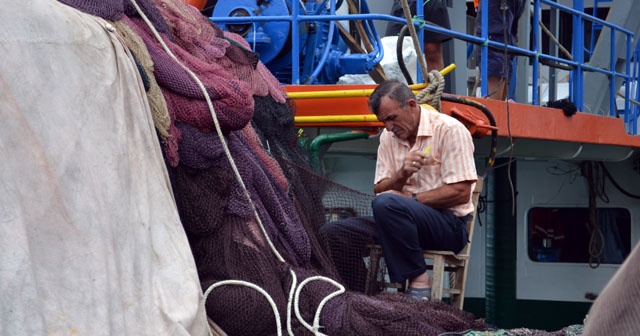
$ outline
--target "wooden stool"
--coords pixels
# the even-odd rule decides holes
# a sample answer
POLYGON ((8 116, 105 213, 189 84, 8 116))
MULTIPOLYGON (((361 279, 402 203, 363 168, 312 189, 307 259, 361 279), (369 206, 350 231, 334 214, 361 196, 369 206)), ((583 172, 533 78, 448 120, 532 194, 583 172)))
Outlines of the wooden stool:
MULTIPOLYGON (((470 256, 470 252, 477 211, 478 199, 483 187, 483 180, 479 176, 472 195, 472 200, 474 207, 474 211, 471 219, 466 222, 467 229, 469 237, 469 241, 462 251, 457 254, 447 251, 424 250, 424 258, 428 260, 433 260, 433 264, 427 266, 433 271, 432 280, 432 285, 431 300, 435 302, 442 301, 443 293, 448 294, 451 300, 451 305, 461 309, 463 308, 467 271, 470 256), (443 287, 445 271, 449 276, 449 288, 443 287)), ((378 274, 380 271, 380 260, 383 254, 381 245, 369 245, 370 251, 369 265, 365 287, 365 294, 372 295, 379 289, 378 274)), ((404 289, 404 284, 383 282, 381 287, 386 288, 396 288, 400 290, 404 289)))

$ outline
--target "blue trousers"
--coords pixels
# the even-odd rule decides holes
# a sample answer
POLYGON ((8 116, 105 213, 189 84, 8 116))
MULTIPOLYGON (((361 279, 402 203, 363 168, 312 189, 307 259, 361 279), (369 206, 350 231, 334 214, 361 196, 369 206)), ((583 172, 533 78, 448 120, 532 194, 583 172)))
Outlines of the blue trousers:
MULTIPOLYGON (((495 0, 488 0, 488 36, 489 40, 512 45, 517 45, 518 26, 518 22, 524 11, 525 5, 525 0, 507 0, 507 9, 504 13, 501 9, 501 1, 495 0)), ((511 73, 511 64, 512 56, 507 56, 509 60, 505 60, 504 51, 488 48, 488 60, 487 75, 494 77, 509 78, 511 73)), ((480 36, 481 32, 481 24, 480 20, 481 14, 481 5, 476 16, 475 31, 476 36, 480 36)), ((477 63, 480 64, 480 52, 478 51, 477 63)))
POLYGON ((459 253, 469 241, 465 223, 465 218, 457 217, 449 210, 439 210, 420 203, 412 199, 389 193, 384 193, 375 197, 372 203, 373 214, 375 219, 378 239, 381 243, 391 282, 399 282, 416 277, 427 270, 427 266, 423 256, 423 249, 444 250, 459 253))

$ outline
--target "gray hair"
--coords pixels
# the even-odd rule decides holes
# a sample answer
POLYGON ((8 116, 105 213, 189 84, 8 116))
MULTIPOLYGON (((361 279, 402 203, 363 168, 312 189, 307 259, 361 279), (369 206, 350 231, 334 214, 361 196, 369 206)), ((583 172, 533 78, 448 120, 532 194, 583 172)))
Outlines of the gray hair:
POLYGON ((411 89, 405 84, 395 79, 385 81, 378 86, 369 97, 369 106, 372 112, 377 115, 379 111, 380 103, 381 99, 386 96, 395 101, 399 102, 400 106, 404 108, 409 99, 416 99, 416 98, 411 89))

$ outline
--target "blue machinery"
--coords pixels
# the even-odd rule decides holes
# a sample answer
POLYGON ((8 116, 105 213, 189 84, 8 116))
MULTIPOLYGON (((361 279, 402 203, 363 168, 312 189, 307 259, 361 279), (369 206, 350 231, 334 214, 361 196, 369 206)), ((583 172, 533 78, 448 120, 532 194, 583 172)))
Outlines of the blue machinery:
POLYGON ((342 5, 342 0, 315 2, 306 2, 290 0, 235 0, 231 1, 219 1, 214 10, 212 19, 224 29, 242 35, 260 56, 262 61, 281 82, 292 84, 301 84, 336 83, 341 75, 369 73, 382 60, 383 54, 379 38, 372 21, 375 17, 370 14, 366 2, 361 2, 360 11, 367 14, 342 16, 336 15, 336 9, 342 5), (336 20, 357 19, 363 23, 361 32, 372 45, 372 50, 366 54, 348 53, 346 44, 339 34, 336 20), (228 19, 219 20, 220 16, 228 19))
MULTIPOLYGON (((340 76, 347 74, 362 74, 371 72, 384 56, 378 34, 373 24, 373 20, 395 21, 405 23, 404 19, 385 14, 370 13, 366 0, 359 0, 359 14, 338 15, 335 10, 343 4, 343 0, 303 1, 286 0, 219 0, 210 19, 226 30, 241 34, 260 56, 262 61, 283 84, 335 84, 340 76), (340 35, 340 21, 361 21, 363 29, 358 34, 371 43, 366 53, 350 53, 344 39, 340 35)), ((550 0, 534 0, 531 49, 512 46, 505 46, 510 53, 529 58, 532 69, 532 104, 539 105, 539 92, 540 62, 556 63, 571 68, 570 99, 580 111, 584 111, 584 72, 601 73, 609 78, 609 116, 617 116, 618 110, 623 110, 628 134, 637 134, 638 107, 630 107, 631 87, 635 88, 638 76, 638 59, 633 57, 633 32, 584 13, 584 0, 573 0, 573 9, 550 0), (572 60, 541 53, 539 49, 539 24, 542 5, 571 14, 573 22, 572 60), (610 61, 607 68, 594 66, 586 63, 584 58, 585 42, 585 20, 607 28, 611 34, 609 49, 610 61), (617 71, 615 62, 617 58, 616 34, 624 34, 625 65, 623 71, 617 71), (619 109, 615 104, 620 80, 625 83, 624 107, 619 109), (634 60, 633 72, 630 64, 634 60)), ((501 49, 506 48, 503 44, 487 39, 487 1, 482 1, 481 36, 469 35, 414 21, 421 40, 426 30, 443 33, 480 46, 482 58, 481 70, 486 68, 487 53, 490 46, 501 49)), ((481 90, 483 97, 488 93, 486 72, 481 74, 481 90)), ((421 17, 422 6, 417 6, 417 17, 421 17)), ((633 96, 638 98, 637 87, 633 96)), ((418 81, 423 81, 419 73, 418 81)))

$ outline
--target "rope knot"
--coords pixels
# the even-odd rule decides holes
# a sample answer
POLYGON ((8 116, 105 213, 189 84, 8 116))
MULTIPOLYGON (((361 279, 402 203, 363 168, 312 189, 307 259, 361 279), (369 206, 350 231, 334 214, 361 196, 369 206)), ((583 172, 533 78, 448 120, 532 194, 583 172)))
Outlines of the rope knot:
POLYGON ((436 109, 436 110, 441 111, 441 97, 444 90, 444 86, 445 82, 443 75, 437 70, 433 70, 427 74, 428 84, 416 97, 419 104, 428 104, 436 109))

